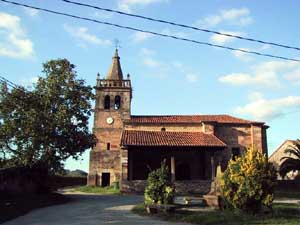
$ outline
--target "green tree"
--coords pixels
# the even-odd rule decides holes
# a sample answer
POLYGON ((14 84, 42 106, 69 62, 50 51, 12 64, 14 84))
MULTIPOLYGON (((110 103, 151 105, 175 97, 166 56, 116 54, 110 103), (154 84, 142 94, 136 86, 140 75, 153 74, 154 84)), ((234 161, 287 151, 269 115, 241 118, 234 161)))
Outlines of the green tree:
POLYGON ((280 176, 285 177, 288 172, 293 171, 300 171, 300 141, 299 139, 293 143, 293 145, 288 146, 287 149, 285 149, 284 153, 290 155, 281 158, 282 164, 280 165, 279 172, 280 176))
POLYGON ((252 147, 247 150, 246 155, 230 160, 227 168, 224 173, 223 179, 221 185, 222 194, 226 204, 229 208, 238 209, 243 211, 255 213, 261 210, 261 206, 271 207, 276 177, 276 172, 272 164, 268 163, 266 156, 254 148, 252 147))
POLYGON ((43 65, 44 78, 40 76, 36 85, 32 91, 28 91, 23 88, 14 88, 9 91, 5 84, 1 84, 0 95, 0 146, 4 160, 11 165, 32 167, 38 165, 48 168, 48 171, 56 171, 62 168, 64 161, 69 157, 76 159, 87 149, 93 146, 95 142, 95 137, 90 132, 88 128, 88 120, 92 112, 91 101, 94 97, 91 86, 86 86, 84 80, 77 79, 76 71, 74 70, 75 66, 65 59, 58 59, 49 61, 43 65))

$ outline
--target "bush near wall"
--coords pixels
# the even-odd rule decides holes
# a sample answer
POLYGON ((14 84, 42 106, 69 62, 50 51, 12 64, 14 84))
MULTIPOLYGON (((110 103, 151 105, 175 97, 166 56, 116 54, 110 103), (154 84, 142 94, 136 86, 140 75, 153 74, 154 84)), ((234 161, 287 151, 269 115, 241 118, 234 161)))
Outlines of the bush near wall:
POLYGON ((144 197, 145 203, 146 205, 157 204, 169 204, 173 203, 175 192, 174 184, 171 183, 169 177, 168 168, 165 163, 166 162, 162 162, 161 167, 149 173, 149 175, 147 181, 147 185, 145 189, 144 197))
POLYGON ((253 213, 259 212, 264 207, 271 207, 273 200, 273 195, 276 182, 276 172, 274 167, 267 160, 266 156, 254 148, 252 147, 246 152, 245 156, 240 157, 230 160, 227 168, 224 173, 223 180, 221 183, 221 189, 226 203, 229 208, 239 209, 240 210, 253 213))

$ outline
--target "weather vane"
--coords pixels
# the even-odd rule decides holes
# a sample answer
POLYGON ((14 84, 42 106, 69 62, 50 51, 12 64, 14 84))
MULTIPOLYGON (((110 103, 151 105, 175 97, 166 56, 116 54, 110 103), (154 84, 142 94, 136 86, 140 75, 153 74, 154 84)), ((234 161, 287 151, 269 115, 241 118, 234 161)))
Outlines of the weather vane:
POLYGON ((121 42, 117 39, 114 39, 115 47, 118 51, 119 48, 121 48, 120 43, 121 42))

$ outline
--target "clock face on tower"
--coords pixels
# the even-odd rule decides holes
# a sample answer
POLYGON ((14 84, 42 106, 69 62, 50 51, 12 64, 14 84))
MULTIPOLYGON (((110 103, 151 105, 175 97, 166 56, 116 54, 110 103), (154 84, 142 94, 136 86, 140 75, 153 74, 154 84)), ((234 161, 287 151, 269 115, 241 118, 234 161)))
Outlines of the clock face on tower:
POLYGON ((106 120, 107 124, 112 124, 114 121, 115 120, 111 117, 108 117, 106 120))

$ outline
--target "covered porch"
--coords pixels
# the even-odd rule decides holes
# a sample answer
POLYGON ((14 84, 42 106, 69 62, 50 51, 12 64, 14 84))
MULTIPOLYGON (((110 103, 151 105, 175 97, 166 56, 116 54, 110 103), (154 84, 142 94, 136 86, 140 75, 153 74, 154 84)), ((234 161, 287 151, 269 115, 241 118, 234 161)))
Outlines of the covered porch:
POLYGON ((149 172, 160 167, 161 162, 165 161, 169 169, 170 178, 175 184, 176 188, 176 192, 183 193, 207 193, 210 189, 211 183, 214 179, 216 174, 217 159, 218 152, 224 150, 226 145, 213 135, 195 132, 143 132, 143 138, 139 137, 141 131, 134 132, 130 131, 130 133, 122 137, 126 140, 122 143, 127 143, 126 148, 127 154, 126 167, 127 171, 126 176, 122 176, 122 189, 129 192, 143 192, 149 172), (151 143, 146 141, 151 139, 151 143), (160 146, 156 143, 162 143, 160 146))

